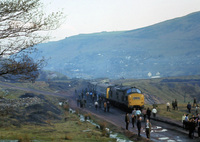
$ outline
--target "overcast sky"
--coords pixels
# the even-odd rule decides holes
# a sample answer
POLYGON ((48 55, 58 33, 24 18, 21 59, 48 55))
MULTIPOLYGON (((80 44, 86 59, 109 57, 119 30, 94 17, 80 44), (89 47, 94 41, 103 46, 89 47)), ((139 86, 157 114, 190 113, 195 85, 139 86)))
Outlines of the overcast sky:
POLYGON ((56 31, 51 33, 58 39, 61 39, 67 37, 83 33, 90 33, 106 31, 116 31, 131 30, 147 26, 164 21, 170 19, 183 16, 193 12, 200 11, 200 0, 40 0, 44 3, 48 10, 53 10, 51 11, 59 10, 63 10, 67 17, 66 22, 56 31))

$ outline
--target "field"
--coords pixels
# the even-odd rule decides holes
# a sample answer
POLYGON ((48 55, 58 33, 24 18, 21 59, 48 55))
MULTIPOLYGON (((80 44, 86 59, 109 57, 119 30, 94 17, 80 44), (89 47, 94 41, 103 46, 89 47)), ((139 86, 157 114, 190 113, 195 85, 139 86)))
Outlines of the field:
MULTIPOLYGON (((29 92, 21 90, 17 90, 10 87, 3 86, 1 85, 0 95, 1 105, 6 104, 19 106, 17 107, 19 108, 5 109, 5 111, 0 111, 0 139, 5 140, 33 141, 31 140, 47 141, 115 141, 115 139, 110 139, 104 129, 99 129, 88 122, 81 122, 78 114, 72 114, 68 112, 69 106, 67 105, 64 107, 59 107, 58 102, 66 100, 57 96, 43 95, 39 93, 34 93, 32 99, 25 97, 29 92), (19 103, 21 99, 30 101, 24 105, 19 103), (9 104, 10 100, 15 100, 14 103, 9 104)), ((186 108, 187 102, 193 102, 193 98, 196 97, 199 104, 200 96, 200 76, 194 76, 192 77, 182 77, 166 78, 143 80, 116 80, 111 82, 117 84, 121 84, 131 86, 135 86, 141 89, 145 95, 146 93, 153 98, 158 107, 158 116, 172 119, 172 120, 181 122, 181 118, 184 113, 187 114, 187 110, 186 108), (174 99, 178 99, 178 110, 172 110, 169 112, 166 111, 166 102, 168 101, 171 103, 174 99)), ((63 81, 47 82, 25 83, 14 83, 15 86, 23 88, 29 88, 49 92, 66 91, 71 88, 74 88, 80 84, 77 80, 73 81, 68 80, 64 82, 63 81)), ((105 128, 105 125, 116 133, 121 133, 122 137, 126 139, 125 135, 130 138, 133 134, 126 133, 114 126, 106 122, 102 122, 93 116, 89 116, 95 119, 97 124, 98 124, 105 128)), ((152 108, 152 104, 145 103, 145 107, 152 108)), ((190 117, 194 114, 194 107, 191 112, 190 117)))
MULTIPOLYGON (((178 110, 173 110, 171 106, 170 109, 170 111, 167 111, 166 106, 166 104, 158 104, 157 107, 158 113, 157 111, 158 117, 162 117, 169 118, 173 120, 175 120, 181 122, 181 121, 183 114, 189 114, 189 118, 193 116, 191 115, 195 115, 196 117, 195 108, 193 107, 192 106, 191 113, 189 113, 186 107, 187 105, 187 103, 181 103, 183 104, 178 104, 178 110)), ((146 105, 145 107, 153 108, 152 105, 146 105)))
MULTIPOLYGON (((81 122, 78 113, 73 114, 69 112, 69 106, 65 98, 57 96, 53 96, 44 94, 29 92, 21 90, 17 90, 12 88, 1 85, 0 98, 1 104, 0 117, 0 140, 19 140, 20 142, 37 141, 43 142, 50 141, 87 141, 116 141, 116 139, 110 138, 108 134, 105 132, 105 128, 100 129, 88 122, 87 121, 81 122), (64 102, 63 106, 59 106, 59 102, 64 102)), ((34 83, 36 84, 28 83, 14 83, 5 83, 8 84, 23 88, 28 88, 50 92, 57 91, 61 87, 65 88, 66 82, 62 86, 59 82, 56 86, 56 82, 51 83, 39 82, 34 83)), ((67 83, 73 84, 71 81, 67 83)))
POLYGON ((43 125, 31 125, 33 124, 28 125, 24 125, 19 128, 15 127, 12 127, 0 128, 0 139, 3 140, 17 140, 26 141, 38 140, 42 142, 51 141, 56 141, 54 142, 60 141, 64 141, 68 140, 73 141, 115 141, 115 139, 112 139, 103 134, 101 130, 96 128, 95 126, 87 122, 80 122, 78 115, 65 112, 67 116, 67 121, 63 120, 58 122, 50 122, 50 120, 47 124, 43 125))
MULTIPOLYGON (((187 114, 188 112, 186 107, 188 102, 193 103, 193 100, 195 96, 197 99, 197 103, 200 104, 200 76, 184 76, 182 77, 175 77, 165 78, 149 79, 141 80, 127 79, 111 81, 115 84, 122 84, 125 86, 133 86, 137 87, 142 90, 143 94, 149 94, 147 95, 152 97, 151 98, 156 105, 157 103, 158 114, 159 116, 169 118, 173 120, 180 121, 181 123, 181 119, 183 114, 187 114), (176 98, 178 102, 178 110, 172 110, 172 103, 176 98), (166 102, 170 102, 171 107, 171 111, 169 112, 166 111, 166 102)), ((145 105, 146 109, 148 107, 152 109, 152 104, 149 104, 147 101, 145 105)), ((189 117, 192 117, 193 114, 195 114, 195 108, 192 108, 192 111, 190 115, 189 113, 189 117)))
POLYGON ((116 80, 112 82, 115 84, 122 84, 125 86, 133 86, 137 87, 142 90, 143 93, 154 97, 155 99, 155 103, 160 104, 166 104, 168 100, 170 103, 175 99, 177 99, 179 103, 183 103, 192 102, 194 97, 196 97, 199 102, 200 100, 200 76, 189 76, 183 77, 185 76, 181 77, 177 77, 163 78, 154 79, 136 80, 132 79, 124 80, 116 80))

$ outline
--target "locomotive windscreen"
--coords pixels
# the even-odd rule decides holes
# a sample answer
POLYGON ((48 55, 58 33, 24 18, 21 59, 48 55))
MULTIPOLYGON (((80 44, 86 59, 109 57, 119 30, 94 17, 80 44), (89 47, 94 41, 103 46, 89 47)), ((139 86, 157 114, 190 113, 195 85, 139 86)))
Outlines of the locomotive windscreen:
POLYGON ((127 94, 134 93, 140 93, 141 94, 142 93, 139 89, 135 88, 131 88, 127 90, 127 94))

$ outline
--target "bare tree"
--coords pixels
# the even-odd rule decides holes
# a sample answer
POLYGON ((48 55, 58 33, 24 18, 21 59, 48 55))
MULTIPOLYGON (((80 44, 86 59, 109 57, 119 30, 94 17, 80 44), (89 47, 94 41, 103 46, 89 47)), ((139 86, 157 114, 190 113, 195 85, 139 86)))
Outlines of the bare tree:
POLYGON ((0 3, 0 76, 7 77, 10 75, 18 76, 19 79, 29 79, 34 80, 38 75, 38 71, 42 64, 43 59, 38 61, 35 61, 28 56, 29 53, 35 52, 35 48, 33 46, 37 44, 41 43, 50 38, 43 32, 57 29, 62 23, 65 18, 62 12, 53 12, 50 14, 46 14, 43 10, 43 4, 38 0, 1 0, 0 3))

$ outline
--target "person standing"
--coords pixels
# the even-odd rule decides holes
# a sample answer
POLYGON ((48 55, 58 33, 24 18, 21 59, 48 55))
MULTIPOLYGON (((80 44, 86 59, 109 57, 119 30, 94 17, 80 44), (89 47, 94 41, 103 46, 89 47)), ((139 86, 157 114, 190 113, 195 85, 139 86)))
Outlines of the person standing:
POLYGON ((194 119, 192 118, 189 122, 189 137, 193 139, 194 137, 194 133, 196 125, 194 119))
POLYGON ((176 99, 175 99, 174 103, 175 107, 175 109, 179 110, 178 109, 178 103, 176 99))
POLYGON ((144 123, 146 121, 146 117, 147 111, 145 107, 142 111, 143 117, 144 119, 144 123))
POLYGON ((86 95, 87 100, 88 100, 89 94, 89 92, 87 92, 86 95))
POLYGON ((92 96, 92 101, 94 102, 95 97, 95 93, 93 91, 92 96))
POLYGON ((98 106, 98 102, 96 100, 95 103, 95 107, 97 111, 98 106))
POLYGON ((78 107, 80 102, 78 97, 77 99, 76 97, 77 103, 77 107, 78 107))
POLYGON ((108 100, 107 102, 107 112, 109 112, 110 106, 110 102, 108 100))
POLYGON ((81 99, 80 102, 80 107, 83 108, 83 99, 81 99))
POLYGON ((197 122, 198 130, 198 136, 200 139, 200 120, 199 118, 197 122))
POLYGON ((194 108, 197 104, 197 102, 196 97, 194 97, 193 106, 194 108))
POLYGON ((136 112, 136 116, 140 116, 141 114, 140 108, 139 110, 137 107, 136 112))
POLYGON ((133 113, 131 117, 132 119, 132 125, 134 129, 135 117, 133 113))
POLYGON ((148 107, 147 109, 147 117, 149 120, 150 122, 151 111, 148 107))
POLYGON ((151 125, 151 124, 147 118, 145 125, 145 130, 147 138, 150 139, 151 125))
POLYGON ((105 100, 104 105, 104 112, 106 112, 107 104, 105 100))
POLYGON ((152 111, 154 119, 156 116, 157 111, 156 108, 153 108, 152 111))
POLYGON ((157 104, 154 102, 153 106, 152 104, 153 108, 155 108, 157 107, 157 104))
POLYGON ((186 115, 184 113, 182 117, 183 128, 185 128, 185 119, 186 115))
POLYGON ((184 122, 184 126, 187 131, 189 127, 189 121, 188 114, 186 114, 184 122))
POLYGON ((175 110, 175 102, 173 100, 172 103, 173 110, 175 110))
POLYGON ((133 116, 134 115, 136 121, 136 109, 135 107, 132 111, 133 116))
POLYGON ((99 108, 101 108, 102 98, 100 96, 98 102, 99 100, 99 108))
POLYGON ((137 119, 137 123, 138 135, 140 138, 141 126, 141 121, 142 119, 138 114, 137 119))
POLYGON ((170 111, 170 103, 168 102, 166 103, 167 109, 167 111, 170 111))
POLYGON ((129 122, 130 122, 128 113, 126 111, 125 120, 126 126, 126 130, 128 130, 128 128, 129 122))
POLYGON ((189 113, 191 113, 191 106, 190 102, 188 102, 187 107, 189 113))
POLYGON ((199 106, 197 104, 195 110, 196 115, 200 114, 199 113, 199 106))

